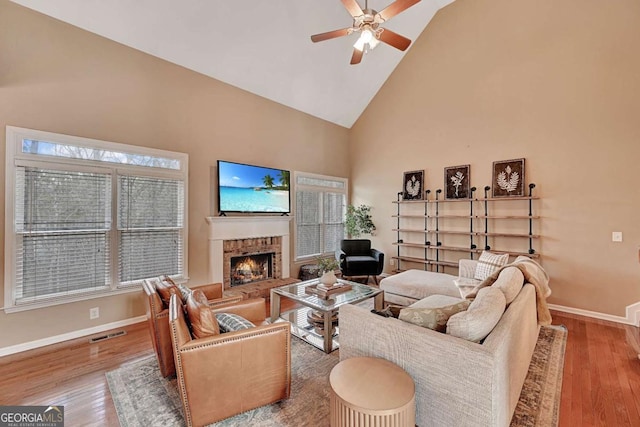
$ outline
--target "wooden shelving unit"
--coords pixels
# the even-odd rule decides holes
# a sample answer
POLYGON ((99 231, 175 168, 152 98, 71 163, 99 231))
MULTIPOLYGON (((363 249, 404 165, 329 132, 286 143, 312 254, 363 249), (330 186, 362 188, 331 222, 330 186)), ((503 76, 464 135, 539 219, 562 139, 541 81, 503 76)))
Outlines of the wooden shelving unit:
POLYGON ((484 187, 484 197, 480 198, 473 197, 476 187, 471 188, 471 199, 440 199, 442 190, 434 191, 435 197, 429 199, 432 192, 426 189, 425 200, 401 200, 402 193, 398 193, 398 200, 392 202, 397 204, 397 213, 391 217, 396 218, 397 227, 392 229, 398 235, 393 245, 397 247, 397 254, 391 258, 397 261, 397 271, 404 271, 407 264, 419 264, 428 269, 439 271, 445 267, 458 267, 458 261, 450 259, 455 255, 468 254, 472 260, 484 250, 490 250, 495 253, 508 253, 513 256, 525 255, 534 258, 540 256, 533 247, 534 240, 540 239, 541 235, 533 233, 534 225, 541 217, 533 214, 533 201, 540 199, 532 194, 536 184, 529 184, 529 196, 494 198, 488 197, 489 186, 484 187), (507 249, 503 239, 515 240, 515 244, 519 249, 513 249, 513 243, 507 249), (509 223, 517 223, 516 228, 505 226, 509 223), (499 203, 503 205, 502 211, 494 207, 499 203), (529 242, 521 245, 517 243, 517 239, 529 242), (503 212, 505 204, 509 205, 508 212, 503 212), (423 210, 419 213, 417 205, 423 205, 423 210), (468 207, 464 208, 460 203, 467 203, 468 207), (468 243, 461 242, 468 237, 468 243), (423 256, 417 256, 419 251, 423 256))

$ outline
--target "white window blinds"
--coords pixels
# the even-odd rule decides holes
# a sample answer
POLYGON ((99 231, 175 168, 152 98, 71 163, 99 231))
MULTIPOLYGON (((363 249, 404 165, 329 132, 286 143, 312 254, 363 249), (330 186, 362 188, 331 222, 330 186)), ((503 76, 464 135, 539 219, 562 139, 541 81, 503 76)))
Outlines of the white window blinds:
POLYGON ((187 277, 187 233, 188 155, 181 153, 7 126, 6 131, 6 185, 4 305, 5 312, 19 311, 131 291, 143 280, 166 274, 179 281, 187 277))
POLYGON ((329 177, 298 173, 296 177, 296 258, 312 257, 334 252, 338 246, 340 240, 344 238, 344 217, 346 202, 346 194, 347 184, 346 179, 329 177))
POLYGON ((176 276, 182 274, 184 213, 184 183, 180 180, 133 176, 118 176, 118 212, 119 258, 118 268, 119 280, 122 284, 136 283, 144 279, 161 275, 176 276))
POLYGON ((296 255, 300 257, 317 255, 321 253, 321 209, 322 193, 310 191, 296 191, 296 255))
POLYGON ((109 174, 46 169, 32 167, 18 166, 16 170, 15 214, 15 269, 16 273, 13 300, 17 304, 109 288, 110 283, 109 265, 110 261, 109 233, 111 226, 111 179, 109 174))
POLYGON ((346 195, 343 193, 336 193, 328 191, 324 193, 324 252, 335 252, 339 245, 340 240, 345 238, 344 219, 344 212, 346 204, 346 195))

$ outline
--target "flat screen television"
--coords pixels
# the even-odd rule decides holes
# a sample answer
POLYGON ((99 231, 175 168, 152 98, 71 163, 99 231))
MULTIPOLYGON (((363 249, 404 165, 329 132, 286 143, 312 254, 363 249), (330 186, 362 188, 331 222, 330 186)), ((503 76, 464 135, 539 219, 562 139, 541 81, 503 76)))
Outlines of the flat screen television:
POLYGON ((290 172, 286 170, 276 169, 258 166, 218 160, 217 164, 218 178, 218 211, 222 214, 228 212, 255 213, 279 213, 284 214, 290 212, 290 172))

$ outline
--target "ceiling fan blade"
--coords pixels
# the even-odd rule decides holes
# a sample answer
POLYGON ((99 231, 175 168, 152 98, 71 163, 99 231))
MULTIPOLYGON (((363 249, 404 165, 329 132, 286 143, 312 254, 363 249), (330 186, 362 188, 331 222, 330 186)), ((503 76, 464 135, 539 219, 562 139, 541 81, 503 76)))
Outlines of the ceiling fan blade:
POLYGON ((411 40, 390 30, 385 28, 379 35, 379 39, 383 42, 400 50, 404 51, 408 48, 411 43, 411 40))
POLYGON ((363 55, 363 51, 358 49, 354 48, 350 64, 353 65, 359 64, 361 62, 363 55))
POLYGON ((364 13, 359 5, 356 1, 357 0, 341 0, 344 6, 348 11, 354 18, 360 16, 362 16, 364 13))
POLYGON ((346 28, 344 29, 336 30, 323 33, 319 34, 313 35, 311 37, 312 42, 318 42, 331 39, 348 35, 353 32, 353 28, 346 28))
POLYGON ((381 22, 386 21, 402 12, 412 6, 421 1, 419 0, 397 0, 391 4, 381 11, 376 15, 376 21, 381 22))

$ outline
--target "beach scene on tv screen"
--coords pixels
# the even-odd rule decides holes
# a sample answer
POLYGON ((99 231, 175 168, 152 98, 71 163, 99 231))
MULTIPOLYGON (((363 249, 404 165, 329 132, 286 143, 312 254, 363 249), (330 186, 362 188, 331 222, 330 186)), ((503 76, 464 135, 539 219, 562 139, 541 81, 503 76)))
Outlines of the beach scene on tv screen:
POLYGON ((289 171, 233 163, 222 162, 218 163, 219 171, 219 212, 289 212, 289 193, 290 175, 289 171))

